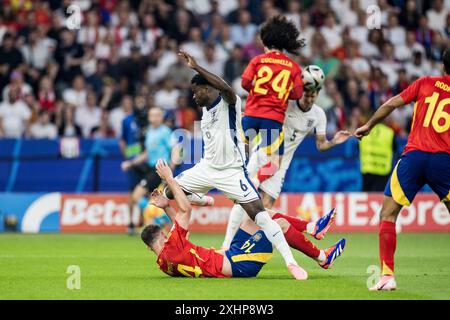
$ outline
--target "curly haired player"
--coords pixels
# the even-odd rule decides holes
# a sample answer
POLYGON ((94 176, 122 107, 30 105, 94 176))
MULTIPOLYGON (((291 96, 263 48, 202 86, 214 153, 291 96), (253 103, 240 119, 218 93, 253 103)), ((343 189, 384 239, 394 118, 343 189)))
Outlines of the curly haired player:
POLYGON ((253 58, 248 65, 242 76, 242 87, 249 92, 244 111, 244 116, 242 120, 242 125, 247 142, 251 142, 259 135, 260 141, 257 152, 261 154, 261 169, 258 174, 258 181, 262 182, 274 174, 279 167, 280 159, 284 152, 283 135, 282 128, 289 99, 300 99, 303 93, 302 74, 300 66, 282 51, 286 51, 292 54, 298 54, 298 50, 304 46, 304 40, 299 38, 300 33, 296 26, 284 16, 276 15, 263 24, 260 35, 264 48, 264 53, 253 58))

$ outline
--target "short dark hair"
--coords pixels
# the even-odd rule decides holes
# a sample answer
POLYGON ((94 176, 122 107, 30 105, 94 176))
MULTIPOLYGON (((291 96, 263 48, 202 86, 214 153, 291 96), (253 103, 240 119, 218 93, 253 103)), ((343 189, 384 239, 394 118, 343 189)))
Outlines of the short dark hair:
POLYGON ((191 80, 191 84, 194 85, 210 85, 208 81, 202 76, 200 74, 195 74, 191 80))
POLYGON ((151 246, 154 242, 161 231, 162 230, 160 226, 156 225, 147 225, 141 233, 141 238, 143 241, 147 246, 151 246))
POLYGON ((446 74, 450 74, 450 49, 448 48, 446 48, 443 53, 442 58, 442 59, 444 66, 445 72, 446 74))
POLYGON ((300 32, 293 22, 288 20, 285 16, 280 15, 276 15, 272 17, 262 25, 260 35, 262 41, 265 47, 272 49, 285 50, 293 54, 298 54, 298 50, 305 45, 304 39, 299 39, 300 32))

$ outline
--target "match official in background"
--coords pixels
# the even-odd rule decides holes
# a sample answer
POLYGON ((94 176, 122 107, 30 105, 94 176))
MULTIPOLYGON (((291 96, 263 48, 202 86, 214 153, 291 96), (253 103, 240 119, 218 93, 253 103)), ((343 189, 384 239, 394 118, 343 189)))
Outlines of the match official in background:
MULTIPOLYGON (((148 112, 149 127, 146 133, 144 145, 146 149, 133 159, 124 161, 121 166, 123 171, 128 171, 142 164, 146 163, 149 168, 144 178, 137 184, 132 193, 132 205, 138 204, 142 212, 148 204, 147 195, 161 184, 161 179, 156 171, 156 166, 158 159, 162 159, 170 164, 171 169, 174 170, 176 160, 171 153, 175 154, 178 149, 176 141, 170 128, 163 123, 164 119, 164 111, 158 107, 153 107, 148 112)), ((130 233, 135 230, 129 230, 130 233)))
POLYGON ((362 191, 367 192, 383 192, 391 172, 393 161, 394 152, 396 147, 394 130, 382 123, 378 123, 366 137, 359 142, 360 161, 362 178, 362 191))
MULTIPOLYGON (((136 116, 133 110, 133 99, 129 96, 124 96, 122 103, 125 107, 126 115, 122 122, 122 129, 121 137, 119 141, 119 145, 123 156, 126 161, 131 161, 139 155, 140 155, 143 149, 141 139, 141 130, 137 122, 136 116)), ((135 188, 144 177, 147 170, 145 162, 141 165, 138 165, 127 168, 127 174, 129 197, 129 214, 130 222, 128 228, 130 233, 134 231, 134 224, 132 218, 133 209, 135 202, 133 199, 133 192, 135 188)))

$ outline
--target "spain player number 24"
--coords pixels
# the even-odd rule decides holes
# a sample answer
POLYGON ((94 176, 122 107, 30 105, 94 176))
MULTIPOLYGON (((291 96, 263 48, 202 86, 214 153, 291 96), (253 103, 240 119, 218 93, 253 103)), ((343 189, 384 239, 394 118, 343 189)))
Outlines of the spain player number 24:
POLYGON ((439 92, 435 92, 430 96, 425 99, 425 103, 430 105, 429 106, 424 120, 423 127, 429 127, 430 123, 435 131, 439 133, 442 133, 446 131, 450 128, 450 114, 444 111, 446 105, 450 104, 450 98, 443 99, 437 104, 439 98, 439 92), (443 124, 441 120, 441 119, 444 119, 443 124), (437 112, 434 112, 435 108, 437 112), (436 109, 436 105, 437 105, 437 109, 436 109))
MULTIPOLYGON (((272 89, 278 93, 278 99, 282 100, 286 100, 289 92, 287 88, 289 79, 291 74, 292 73, 288 70, 283 69, 280 73, 278 73, 272 82, 272 89)), ((271 68, 267 66, 263 66, 258 70, 254 88, 254 92, 264 95, 266 95, 268 91, 267 89, 260 87, 264 84, 270 81, 273 76, 273 72, 271 68)))

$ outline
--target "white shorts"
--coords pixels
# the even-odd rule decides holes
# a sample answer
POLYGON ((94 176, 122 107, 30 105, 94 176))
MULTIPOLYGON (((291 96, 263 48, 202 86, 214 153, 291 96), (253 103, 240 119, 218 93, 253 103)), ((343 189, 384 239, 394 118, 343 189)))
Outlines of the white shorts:
POLYGON ((260 184, 259 188, 271 197, 276 200, 279 196, 280 195, 286 173, 286 170, 280 169, 271 177, 267 179, 260 184))
POLYGON ((184 191, 193 193, 204 194, 215 188, 223 193, 231 200, 237 203, 248 203, 260 199, 259 194, 248 177, 246 170, 242 167, 216 169, 201 161, 191 168, 181 173, 175 178, 184 191))

